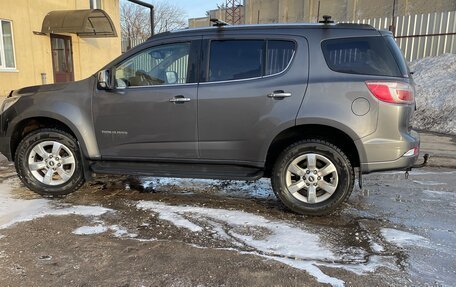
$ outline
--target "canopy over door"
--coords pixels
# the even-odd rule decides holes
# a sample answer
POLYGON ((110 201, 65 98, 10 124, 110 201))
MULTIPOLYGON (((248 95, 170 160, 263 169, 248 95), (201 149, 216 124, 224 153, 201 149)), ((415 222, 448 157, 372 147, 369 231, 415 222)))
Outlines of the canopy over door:
POLYGON ((88 9, 86 10, 64 10, 52 11, 47 14, 43 21, 41 32, 46 34, 55 33, 74 33, 81 37, 93 38, 106 37, 118 37, 112 21, 107 13, 100 9, 88 9))

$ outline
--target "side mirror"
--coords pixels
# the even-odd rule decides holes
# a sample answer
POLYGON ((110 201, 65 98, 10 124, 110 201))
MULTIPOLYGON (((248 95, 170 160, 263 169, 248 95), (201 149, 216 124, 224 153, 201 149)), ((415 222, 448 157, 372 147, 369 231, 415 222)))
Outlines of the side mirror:
POLYGON ((167 84, 177 84, 178 80, 178 74, 174 71, 168 71, 167 70, 166 75, 167 84))
POLYGON ((109 70, 102 70, 98 72, 97 76, 98 84, 97 83, 98 89, 105 90, 110 90, 114 89, 114 84, 113 86, 111 75, 111 71, 109 70))

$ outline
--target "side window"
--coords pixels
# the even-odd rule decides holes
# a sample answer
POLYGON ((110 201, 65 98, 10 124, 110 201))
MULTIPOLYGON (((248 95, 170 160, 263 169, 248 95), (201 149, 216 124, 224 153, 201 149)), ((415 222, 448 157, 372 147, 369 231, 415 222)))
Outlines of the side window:
POLYGON ((285 70, 288 66, 292 59, 295 52, 295 43, 291 41, 269 40, 267 46, 267 59, 265 75, 271 75, 279 73, 285 70))
POLYGON ((384 76, 393 76, 398 77, 402 76, 398 66, 385 41, 381 36, 376 37, 364 37, 337 39, 326 40, 322 42, 322 48, 325 59, 330 69, 339 72, 357 74, 364 74, 384 76))
POLYGON ((191 43, 177 43, 152 47, 130 57, 117 66, 115 70, 115 74, 116 86, 121 88, 139 86, 152 86, 159 85, 182 84, 187 82, 188 67, 190 48, 191 43))
POLYGON ((209 69, 208 81, 221 81, 243 79, 258 77, 262 77, 262 72, 264 53, 264 45, 265 41, 261 40, 226 40, 218 41, 211 41, 209 69))

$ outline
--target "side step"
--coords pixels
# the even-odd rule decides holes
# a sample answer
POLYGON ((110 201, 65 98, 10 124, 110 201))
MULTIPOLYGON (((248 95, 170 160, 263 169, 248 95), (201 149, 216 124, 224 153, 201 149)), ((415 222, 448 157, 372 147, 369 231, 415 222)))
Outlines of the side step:
POLYGON ((252 167, 231 165, 209 164, 170 163, 156 163, 132 162, 110 161, 98 161, 93 163, 89 166, 93 172, 103 174, 117 174, 139 176, 173 177, 188 178, 216 179, 229 180, 257 180, 263 176, 263 170, 258 168, 252 167))

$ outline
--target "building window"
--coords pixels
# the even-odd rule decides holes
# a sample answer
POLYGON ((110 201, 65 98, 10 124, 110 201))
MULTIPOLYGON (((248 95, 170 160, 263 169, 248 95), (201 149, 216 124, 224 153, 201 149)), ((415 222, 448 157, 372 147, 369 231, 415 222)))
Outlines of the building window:
POLYGON ((13 40, 12 22, 5 20, 0 20, 0 69, 16 69, 13 40))
POLYGON ((102 3, 101 5, 102 0, 90 0, 90 9, 102 9, 102 3))

